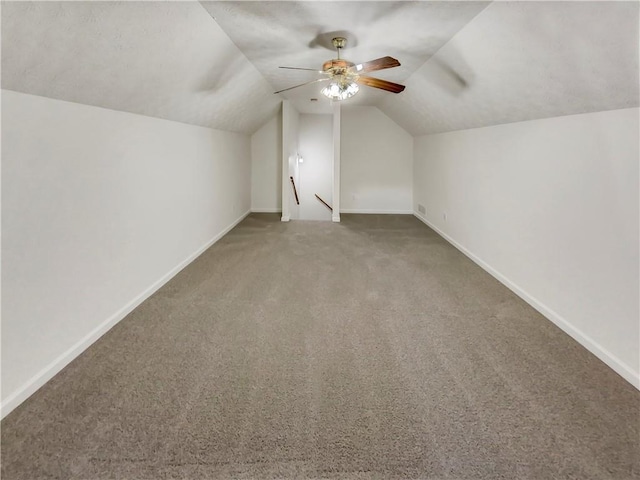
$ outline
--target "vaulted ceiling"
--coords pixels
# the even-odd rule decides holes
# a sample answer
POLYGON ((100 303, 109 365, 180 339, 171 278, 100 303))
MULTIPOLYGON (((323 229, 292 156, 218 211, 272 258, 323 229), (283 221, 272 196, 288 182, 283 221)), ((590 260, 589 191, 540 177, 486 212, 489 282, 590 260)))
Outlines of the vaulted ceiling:
POLYGON ((60 2, 20 2, 2 3, 2 87, 21 92, 230 131, 252 132, 277 112, 280 102, 268 83, 198 2, 105 2, 82 1, 60 2))
POLYGON ((548 117, 639 106, 638 67, 638 2, 350 2, 194 1, 172 2, 2 2, 2 88, 230 131, 253 132, 276 113, 282 98, 288 98, 300 112, 328 112, 329 102, 319 93, 323 84, 313 84, 276 95, 272 92, 317 78, 313 72, 278 69, 282 66, 317 68, 336 54, 330 47, 330 38, 338 32, 349 39, 342 56, 358 63, 390 54, 403 64, 396 68, 377 72, 373 75, 407 85, 405 92, 395 95, 366 87, 342 105, 376 105, 410 133, 420 135, 548 117))
POLYGON ((435 133, 543 118, 639 106, 638 37, 638 2, 494 2, 470 22, 448 43, 407 80, 405 92, 397 98, 385 98, 379 107, 411 134, 435 133))
MULTIPOLYGON (((403 83, 463 27, 490 3, 486 2, 299 2, 230 1, 232 2, 201 2, 233 41, 275 89, 279 90, 317 78, 327 78, 313 72, 297 70, 282 70, 278 66, 288 66, 320 69, 325 61, 336 57, 336 51, 331 42, 332 36, 343 35, 347 37, 347 45, 341 56, 358 63, 389 55, 400 60, 402 67, 374 72, 372 76, 403 83)), ((328 100, 318 94, 323 84, 312 85, 283 92, 283 96, 291 101, 298 111, 305 113, 329 113, 331 109, 328 100), (312 102, 310 98, 318 98, 319 102, 312 102)), ((358 94, 348 101, 349 105, 374 105, 390 94, 376 89, 363 87, 358 94)))

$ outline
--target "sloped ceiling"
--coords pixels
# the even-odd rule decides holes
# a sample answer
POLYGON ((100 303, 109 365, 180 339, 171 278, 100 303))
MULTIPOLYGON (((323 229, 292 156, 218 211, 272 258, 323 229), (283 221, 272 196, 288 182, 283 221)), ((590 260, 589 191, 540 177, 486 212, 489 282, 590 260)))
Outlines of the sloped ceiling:
POLYGON ((573 114, 639 106, 638 36, 639 8, 638 2, 494 2, 476 17, 406 81, 406 90, 395 98, 386 97, 378 107, 414 136, 573 114))
POLYGON ((327 111, 328 101, 319 94, 321 83, 276 95, 272 92, 315 78, 313 72, 281 70, 278 66, 318 67, 335 54, 327 48, 332 32, 344 32, 350 41, 342 56, 358 62, 386 55, 397 57, 403 66, 379 72, 375 76, 406 84, 407 90, 397 95, 366 88, 342 105, 375 105, 413 135, 434 133, 585 112, 638 106, 638 2, 331 2, 225 2, 2 2, 2 88, 220 129, 251 133, 275 114, 282 98, 288 98, 302 113, 327 111))
MULTIPOLYGON (((489 2, 429 2, 392 2, 370 1, 346 2, 322 1, 235 1, 213 2, 202 3, 238 47, 277 91, 318 78, 327 78, 314 72, 279 69, 279 65, 320 69, 325 61, 336 57, 336 51, 330 41, 333 36, 346 35, 347 45, 341 56, 358 64, 388 55, 401 60, 401 67, 375 72, 372 76, 402 83, 455 35, 458 31, 487 6, 489 2)), ((331 113, 330 101, 318 94, 324 84, 313 84, 281 93, 282 97, 288 99, 301 113, 331 113), (310 98, 319 98, 317 103, 310 98)), ((348 105, 373 105, 392 94, 363 86, 359 93, 348 101, 348 105)))
POLYGON ((2 87, 10 90, 230 131, 251 133, 276 113, 282 100, 273 95, 272 87, 246 58, 198 2, 115 2, 2 2, 2 87))

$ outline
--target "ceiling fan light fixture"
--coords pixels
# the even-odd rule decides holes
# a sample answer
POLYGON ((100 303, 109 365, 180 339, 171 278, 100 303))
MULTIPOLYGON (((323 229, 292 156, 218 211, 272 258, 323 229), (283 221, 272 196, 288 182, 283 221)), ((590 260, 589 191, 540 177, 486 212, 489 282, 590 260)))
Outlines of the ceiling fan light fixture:
MULTIPOLYGON (((405 86, 392 82, 368 76, 361 76, 365 73, 401 66, 400 62, 395 58, 388 56, 379 58, 359 64, 355 64, 340 57, 340 52, 346 45, 346 37, 333 37, 332 42, 337 51, 337 58, 324 62, 321 70, 315 71, 326 76, 275 92, 276 94, 321 81, 329 80, 331 82, 320 92, 327 98, 338 101, 347 99, 358 93, 360 84, 370 87, 379 89, 397 94, 405 90, 405 86)), ((305 67, 279 67, 296 70, 315 70, 305 67)), ((312 97, 311 101, 317 100, 312 97)))
POLYGON ((328 98, 332 100, 344 100, 353 96, 359 91, 359 87, 357 83, 353 82, 347 82, 333 81, 320 91, 321 93, 328 98))

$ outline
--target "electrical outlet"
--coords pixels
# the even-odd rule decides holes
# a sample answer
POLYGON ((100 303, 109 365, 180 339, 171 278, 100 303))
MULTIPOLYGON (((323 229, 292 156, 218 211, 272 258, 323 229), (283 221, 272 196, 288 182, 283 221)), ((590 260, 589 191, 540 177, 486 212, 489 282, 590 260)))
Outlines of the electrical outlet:
POLYGON ((421 204, 418 204, 418 210, 420 214, 426 215, 426 207, 421 204))

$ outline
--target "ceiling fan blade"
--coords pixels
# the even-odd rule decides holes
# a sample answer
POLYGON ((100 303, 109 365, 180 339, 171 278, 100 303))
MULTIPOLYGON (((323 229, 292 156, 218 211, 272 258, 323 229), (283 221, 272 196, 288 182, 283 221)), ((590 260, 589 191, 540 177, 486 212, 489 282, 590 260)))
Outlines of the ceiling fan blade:
POLYGON ((398 93, 403 92, 406 86, 402 85, 388 81, 376 78, 364 76, 360 76, 357 81, 357 83, 368 86, 381 89, 387 91, 394 93, 398 93))
POLYGON ((390 56, 386 56, 367 62, 360 64, 355 65, 350 69, 356 73, 364 73, 390 68, 396 67, 401 65, 398 60, 390 56))
POLYGON ((326 73, 320 70, 308 68, 292 67, 281 66, 277 68, 285 69, 300 70, 317 72, 318 73, 326 73))
POLYGON ((317 79, 307 82, 294 86, 278 91, 277 91, 273 93, 276 94, 293 89, 317 82, 329 80, 329 78, 320 78, 322 79, 317 79))

